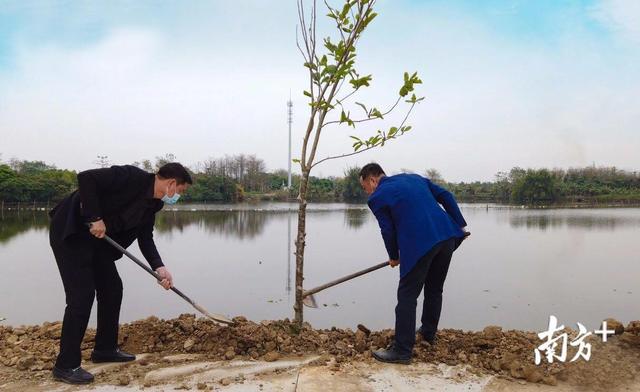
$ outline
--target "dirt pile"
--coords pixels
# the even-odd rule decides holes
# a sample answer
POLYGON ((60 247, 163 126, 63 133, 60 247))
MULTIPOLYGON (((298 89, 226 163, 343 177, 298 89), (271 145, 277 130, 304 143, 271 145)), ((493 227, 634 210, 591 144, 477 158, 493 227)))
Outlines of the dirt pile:
MULTIPOLYGON (((233 327, 220 326, 204 319, 197 319, 192 315, 182 315, 177 319, 163 320, 153 317, 121 325, 120 343, 124 350, 139 353, 169 354, 196 353, 215 360, 254 359, 273 361, 292 355, 319 354, 323 359, 318 365, 330 362, 335 368, 348 361, 371 361, 371 350, 387 347, 392 341, 393 330, 371 331, 361 324, 355 330, 335 328, 316 330, 306 323, 299 327, 288 320, 253 322, 237 316, 233 327)), ((625 328, 616 328, 620 334, 612 337, 605 343, 593 336, 586 340, 592 344, 591 361, 580 360, 568 363, 577 351, 572 347, 568 350, 567 363, 556 362, 552 364, 544 362, 539 366, 534 365, 534 351, 541 343, 536 333, 513 330, 503 331, 501 327, 490 326, 479 332, 445 329, 438 332, 438 340, 434 346, 419 340, 416 345, 414 361, 454 365, 468 364, 472 372, 496 374, 505 377, 555 385, 559 380, 604 389, 619 385, 640 376, 640 322, 635 321, 625 328)), ((45 376, 55 360, 61 329, 61 323, 45 323, 40 326, 32 326, 15 328, 0 326, 0 363, 22 371, 45 376)), ((95 330, 89 330, 82 347, 84 357, 88 359, 95 335, 95 330)), ((120 380, 122 384, 130 382, 128 378, 120 380)))

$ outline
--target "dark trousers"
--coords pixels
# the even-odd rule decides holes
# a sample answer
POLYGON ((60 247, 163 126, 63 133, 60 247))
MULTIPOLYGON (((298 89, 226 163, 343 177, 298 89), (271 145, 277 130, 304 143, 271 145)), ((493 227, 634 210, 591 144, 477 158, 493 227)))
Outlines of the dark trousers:
POLYGON ((452 255, 456 247, 456 239, 452 238, 437 244, 424 256, 420 259, 410 272, 400 279, 397 295, 398 303, 395 310, 396 315, 395 334, 395 348, 403 354, 411 354, 415 343, 416 312, 417 299, 424 286, 424 297, 422 317, 422 323, 423 335, 427 337, 435 337, 441 312, 443 288, 452 255))
POLYGON ((66 296, 66 306, 63 320, 62 333, 60 343, 60 352, 56 362, 57 367, 66 369, 80 367, 81 359, 81 346, 90 316, 94 298, 97 298, 97 330, 95 340, 95 350, 108 350, 117 348, 120 309, 122 300, 123 286, 114 261, 105 259, 98 250, 92 252, 89 247, 94 246, 93 240, 85 240, 79 241, 52 241, 52 247, 63 283, 66 296), (87 258, 87 254, 94 255, 87 258))

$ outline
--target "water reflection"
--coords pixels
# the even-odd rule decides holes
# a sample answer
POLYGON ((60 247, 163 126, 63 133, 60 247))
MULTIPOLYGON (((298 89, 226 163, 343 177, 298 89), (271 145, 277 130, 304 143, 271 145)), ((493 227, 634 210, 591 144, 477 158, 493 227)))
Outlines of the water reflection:
POLYGON ((361 227, 365 224, 368 217, 369 217, 370 213, 368 209, 357 209, 349 209, 345 210, 344 217, 344 221, 346 226, 353 229, 357 229, 361 227))
POLYGON ((579 228, 589 230, 612 231, 618 228, 631 227, 640 227, 640 218, 629 209, 629 215, 625 215, 624 211, 611 211, 606 215, 600 213, 600 211, 590 211, 590 213, 584 213, 587 211, 579 211, 572 213, 559 212, 529 213, 518 212, 509 214, 508 219, 511 227, 516 228, 538 229, 544 231, 548 229, 575 228, 579 228))
MULTIPOLYGON (((614 316, 624 322, 637 319, 639 295, 636 282, 639 273, 637 232, 640 227, 640 209, 537 210, 481 205, 461 205, 473 235, 456 253, 447 281, 443 327, 481 329, 490 324, 535 330, 545 329, 549 314, 557 315, 565 323, 574 325, 578 321, 597 328, 603 318, 614 316)), ((182 288, 205 307, 221 314, 246 316, 255 321, 291 317, 295 274, 296 204, 238 206, 206 206, 206 211, 199 210, 200 206, 181 206, 180 211, 164 211, 158 214, 157 246, 182 288)), ((5 211, 4 220, 0 214, 0 261, 5 269, 0 277, 0 315, 16 325, 58 320, 64 308, 64 293, 47 239, 47 214, 43 211, 5 211)), ((305 274, 305 288, 313 287, 381 261, 386 255, 376 220, 364 205, 312 205, 308 214, 305 274)), ((360 322, 374 329, 393 327, 397 270, 378 271, 323 292, 317 298, 324 306, 307 312, 307 320, 317 327, 354 327, 360 322)), ((122 313, 123 322, 154 315, 169 319, 190 310, 179 297, 164 292, 133 263, 123 259, 117 264, 127 292, 122 313)), ((136 245, 130 251, 142 257, 136 245)))
MULTIPOLYGON (((157 214, 155 229, 157 233, 170 236, 174 233, 181 234, 189 227, 194 226, 200 227, 210 234, 245 240, 251 240, 264 234, 263 230, 269 222, 287 220, 288 231, 292 231, 292 220, 297 215, 297 211, 282 209, 268 209, 260 210, 240 209, 234 210, 222 209, 220 210, 177 210, 163 211, 157 214)), ((26 232, 32 228, 47 229, 49 222, 48 214, 44 211, 5 211, 0 218, 0 243, 8 242, 14 237, 26 232)), ((363 226, 369 214, 368 209, 358 208, 348 208, 341 211, 344 215, 345 226, 352 229, 357 229, 363 226)), ((306 214, 321 217, 327 217, 336 211, 320 209, 310 209, 306 214)), ((291 247, 292 239, 288 238, 288 246, 291 247)), ((290 248, 287 253, 291 254, 290 248)))
POLYGON ((19 235, 33 228, 36 229, 44 229, 48 227, 48 215, 42 211, 4 211, 0 218, 0 243, 7 243, 14 237, 19 235))
MULTIPOLYGON (((295 210, 291 209, 231 209, 225 208, 217 210, 177 210, 163 211, 157 215, 155 230, 159 233, 170 236, 174 233, 182 234, 189 226, 202 227, 207 233, 244 240, 251 240, 264 234, 263 231, 268 222, 287 220, 288 231, 295 230, 295 210)), ((618 228, 640 227, 640 217, 636 209, 544 210, 496 209, 486 209, 486 213, 494 215, 499 222, 508 222, 512 228, 538 229, 542 231, 566 228, 580 228, 588 230, 612 231, 618 228)), ((5 243, 17 236, 31 229, 47 229, 49 221, 46 211, 4 211, 0 219, 0 243, 5 243)), ((342 213, 344 226, 350 229, 357 230, 363 227, 371 217, 369 210, 362 205, 357 208, 345 208, 340 211, 333 211, 322 209, 310 209, 307 214, 323 218, 337 212, 342 213)), ((466 214, 474 215, 485 209, 463 208, 466 214)), ((288 238, 288 254, 291 255, 292 238, 288 238)))
POLYGON ((156 232, 169 234, 173 232, 182 233, 187 227, 195 225, 201 226, 209 233, 223 236, 249 240, 261 235, 267 221, 273 219, 286 219, 287 212, 277 212, 263 213, 252 211, 166 211, 156 215, 156 232))

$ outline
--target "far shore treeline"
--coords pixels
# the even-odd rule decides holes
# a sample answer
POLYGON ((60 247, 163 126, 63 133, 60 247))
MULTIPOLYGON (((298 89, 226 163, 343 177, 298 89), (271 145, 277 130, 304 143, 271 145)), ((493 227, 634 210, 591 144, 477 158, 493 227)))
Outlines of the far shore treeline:
MULTIPOLYGON (((449 183, 443 178, 437 170, 429 169, 419 173, 446 187, 462 202, 507 203, 531 205, 541 204, 640 205, 640 173, 621 170, 616 167, 588 167, 561 169, 524 169, 516 167, 507 172, 498 172, 492 182, 449 183)), ((235 202, 261 200, 272 200, 285 201, 295 199, 300 176, 293 174, 291 190, 286 189, 288 173, 284 170, 267 171, 264 161, 253 155, 240 154, 216 159, 210 159, 191 168, 195 183, 183 197, 184 202, 235 202)), ((60 169, 41 161, 31 161, 12 159, 7 162, 0 161, 0 202, 9 205, 17 203, 52 203, 61 199, 77 187, 75 171, 60 169)), ((323 178, 312 177, 310 183, 310 200, 318 202, 363 202, 367 200, 358 183, 359 167, 346 168, 343 176, 323 178)), ((150 172, 167 162, 175 160, 174 155, 168 154, 153 161, 143 160, 132 164, 150 172)), ((102 155, 96 162, 96 167, 108 167, 110 162, 102 155)))

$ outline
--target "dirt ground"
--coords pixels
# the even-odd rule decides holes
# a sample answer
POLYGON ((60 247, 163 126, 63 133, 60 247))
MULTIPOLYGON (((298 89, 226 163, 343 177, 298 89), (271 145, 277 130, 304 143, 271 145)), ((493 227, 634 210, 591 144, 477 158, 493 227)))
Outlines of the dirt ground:
MULTIPOLYGON (((237 316, 234 326, 221 326, 204 319, 196 319, 194 315, 182 315, 177 319, 163 320, 154 317, 121 325, 120 344, 124 350, 139 354, 136 362, 125 364, 92 364, 87 361, 82 365, 96 375, 96 381, 90 388, 97 390, 164 390, 187 389, 197 390, 316 391, 338 390, 353 391, 401 391, 405 390, 448 391, 640 391, 640 321, 632 322, 626 327, 614 323, 617 334, 604 343, 599 338, 589 337, 593 352, 590 361, 580 360, 570 363, 534 364, 534 349, 541 343, 536 333, 515 330, 503 331, 500 327, 490 326, 477 332, 446 329, 439 331, 437 345, 419 341, 414 351, 414 360, 410 366, 380 364, 371 357, 371 350, 389 345, 393 336, 392 330, 372 331, 361 325, 354 329, 336 329, 317 330, 305 323, 301 328, 288 320, 253 322, 237 316)), ((14 327, 0 326, 0 390, 82 390, 51 381, 50 370, 57 354, 61 325, 58 321, 35 326, 14 327)), ((89 330, 83 344, 83 356, 87 360, 92 348, 95 331, 89 330)), ((576 349, 570 348, 568 358, 572 358, 576 349)))

